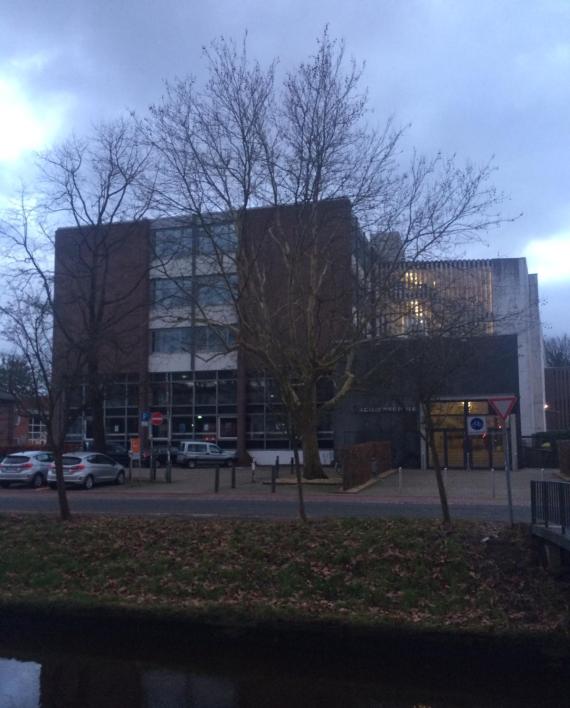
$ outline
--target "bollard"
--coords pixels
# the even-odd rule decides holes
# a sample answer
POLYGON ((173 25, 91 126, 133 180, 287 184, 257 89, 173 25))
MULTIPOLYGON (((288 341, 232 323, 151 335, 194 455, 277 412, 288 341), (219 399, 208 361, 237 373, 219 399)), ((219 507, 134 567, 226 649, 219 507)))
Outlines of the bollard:
POLYGON ((236 471, 235 462, 232 462, 231 471, 231 488, 234 489, 236 488, 236 471))
POLYGON ((544 468, 541 468, 540 472, 541 474, 541 482, 544 482, 544 472, 545 472, 544 468))
POLYGON ((444 484, 447 489, 448 483, 448 468, 446 467, 445 466, 443 471, 444 473, 444 484))
POLYGON ((271 492, 274 493, 276 492, 276 469, 275 464, 273 467, 272 465, 271 478, 271 492))
POLYGON ((403 477, 403 471, 401 465, 398 469, 398 489, 400 495, 402 491, 403 477))
POLYGON ((291 456, 290 461, 290 474, 293 475, 295 474, 294 465, 294 458, 295 457, 291 456))
POLYGON ((494 467, 491 468, 492 478, 492 498, 494 499, 496 496, 496 486, 495 475, 495 471, 494 467))
POLYGON ((276 478, 279 478, 279 474, 280 466, 279 456, 276 456, 275 466, 275 470, 276 478))
POLYGON ((255 481, 255 475, 256 467, 256 463, 254 458, 252 458, 251 465, 251 483, 254 483, 255 481))
POLYGON ((215 469, 215 493, 218 493, 219 491, 220 472, 220 468, 218 464, 215 469))

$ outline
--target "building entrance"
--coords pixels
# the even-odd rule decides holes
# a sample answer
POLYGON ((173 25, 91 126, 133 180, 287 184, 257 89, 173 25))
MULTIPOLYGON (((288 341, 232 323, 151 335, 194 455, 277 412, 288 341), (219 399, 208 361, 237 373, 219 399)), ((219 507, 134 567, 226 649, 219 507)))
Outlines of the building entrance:
MULTIPOLYGON (((463 430, 435 430, 435 440, 438 457, 442 467, 455 468, 489 469, 493 467, 497 469, 503 468, 505 462, 502 431, 498 430, 491 431, 484 436, 466 438, 463 430)), ((429 466, 433 467, 431 451, 429 457, 429 466)))
MULTIPOLYGON (((451 469, 456 468, 488 469, 493 467, 498 469, 504 467, 505 459, 503 444, 502 421, 489 410, 488 401, 447 401, 435 403, 432 407, 435 443, 440 465, 451 469), (471 415, 485 416, 488 430, 480 436, 467 435, 467 417, 471 415)), ((428 466, 433 467, 432 452, 428 450, 428 466)))

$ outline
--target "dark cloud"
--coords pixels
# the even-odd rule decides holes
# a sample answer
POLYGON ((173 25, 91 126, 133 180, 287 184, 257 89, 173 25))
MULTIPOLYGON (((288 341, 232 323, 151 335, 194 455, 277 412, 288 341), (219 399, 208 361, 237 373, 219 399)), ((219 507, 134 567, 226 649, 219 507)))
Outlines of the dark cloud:
MULTIPOLYGON (((566 187, 570 183, 569 136, 570 4, 565 0, 543 0, 539 3, 516 0, 468 0, 454 3, 441 0, 376 0, 312 2, 305 0, 242 1, 220 0, 206 5, 193 0, 103 0, 88 2, 56 0, 4 1, 0 10, 0 79, 11 71, 39 109, 59 101, 66 107, 60 133, 82 129, 93 119, 115 115, 128 107, 142 111, 161 96, 163 79, 202 71, 201 47, 220 34, 239 38, 247 28, 251 53, 264 61, 278 55, 284 70, 312 51, 316 37, 328 21, 333 35, 345 37, 349 54, 366 61, 365 81, 368 85, 375 119, 383 123, 392 113, 398 123, 412 123, 407 142, 427 154, 439 150, 481 163, 495 155, 497 186, 511 197, 504 207, 507 215, 525 214, 488 237, 489 247, 475 246, 473 252, 480 256, 523 255, 528 243, 566 234, 570 242, 570 210, 566 187), (13 63, 36 55, 45 58, 41 70, 16 70, 13 63)), ((546 317, 555 312, 556 287, 549 284, 549 302, 544 311, 546 317)))

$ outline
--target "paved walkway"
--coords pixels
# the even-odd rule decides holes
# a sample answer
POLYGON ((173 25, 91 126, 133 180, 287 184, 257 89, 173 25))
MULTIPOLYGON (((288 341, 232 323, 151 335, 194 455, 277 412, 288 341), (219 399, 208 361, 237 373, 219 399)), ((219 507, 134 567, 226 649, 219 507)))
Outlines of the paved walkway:
MULTIPOLYGON (((341 490, 339 479, 337 484, 304 484, 305 497, 338 499, 350 497, 354 500, 378 501, 396 503, 429 503, 438 501, 437 487, 433 470, 404 469, 400 475, 397 471, 349 495, 341 490)), ((149 469, 134 469, 132 481, 123 487, 98 487, 97 491, 114 495, 143 496, 167 495, 182 496, 202 496, 215 494, 215 470, 211 468, 190 470, 185 468, 173 468, 171 484, 166 482, 164 467, 157 470, 157 481, 151 483, 149 469)), ((445 474, 446 486, 450 502, 466 504, 490 504, 505 505, 507 498, 505 471, 475 470, 450 470, 445 474)), ((272 495, 270 482, 271 468, 258 467, 253 478, 250 468, 236 468, 236 488, 231 490, 231 470, 226 468, 220 470, 219 495, 243 498, 293 498, 297 495, 296 485, 283 483, 292 479, 288 468, 281 468, 281 481, 272 495)), ((520 506, 530 506, 530 479, 560 480, 556 470, 523 469, 512 473, 513 504, 520 506)))

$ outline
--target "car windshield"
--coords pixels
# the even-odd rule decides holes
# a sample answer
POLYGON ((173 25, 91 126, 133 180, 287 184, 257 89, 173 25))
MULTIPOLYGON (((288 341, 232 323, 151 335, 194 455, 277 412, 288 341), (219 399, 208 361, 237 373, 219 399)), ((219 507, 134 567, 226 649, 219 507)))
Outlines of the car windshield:
POLYGON ((23 464, 29 461, 30 459, 29 457, 21 455, 12 455, 7 457, 3 460, 3 464, 16 465, 23 464))
POLYGON ((63 466, 69 466, 76 465, 80 463, 81 463, 81 458, 72 456, 65 456, 62 458, 62 462, 63 466))

